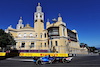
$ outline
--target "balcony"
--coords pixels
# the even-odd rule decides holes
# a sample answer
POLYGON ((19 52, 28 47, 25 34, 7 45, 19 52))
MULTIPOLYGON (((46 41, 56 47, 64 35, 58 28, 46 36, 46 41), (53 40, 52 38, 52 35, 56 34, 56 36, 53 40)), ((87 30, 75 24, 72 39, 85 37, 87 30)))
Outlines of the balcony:
POLYGON ((33 36, 35 37, 31 36, 25 36, 21 37, 17 36, 16 35, 15 40, 20 39, 35 39, 37 37, 33 36))

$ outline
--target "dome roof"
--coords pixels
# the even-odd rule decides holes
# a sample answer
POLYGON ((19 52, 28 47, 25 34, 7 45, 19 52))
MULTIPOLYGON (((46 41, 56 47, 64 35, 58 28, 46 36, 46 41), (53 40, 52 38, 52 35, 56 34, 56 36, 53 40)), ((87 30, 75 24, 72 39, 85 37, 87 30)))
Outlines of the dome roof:
POLYGON ((19 22, 23 22, 22 19, 22 18, 21 16, 19 22))
POLYGON ((59 12, 58 22, 61 21, 62 21, 62 16, 61 18, 60 14, 59 12))
POLYGON ((24 28, 34 28, 32 27, 28 24, 26 24, 24 28))
POLYGON ((50 25, 49 19, 47 19, 47 23, 46 24, 47 26, 50 25))
POLYGON ((30 25, 28 24, 26 24, 25 27, 30 27, 30 25))
POLYGON ((75 33, 77 33, 77 31, 75 29, 71 30, 75 33))
POLYGON ((58 17, 58 22, 61 21, 62 21, 62 17, 58 17))

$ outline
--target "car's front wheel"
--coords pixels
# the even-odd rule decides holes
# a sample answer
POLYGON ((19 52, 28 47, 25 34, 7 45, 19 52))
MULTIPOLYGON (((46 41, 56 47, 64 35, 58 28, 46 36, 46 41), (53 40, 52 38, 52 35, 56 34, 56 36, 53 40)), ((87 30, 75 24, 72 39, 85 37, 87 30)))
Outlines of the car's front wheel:
POLYGON ((66 63, 66 59, 63 59, 62 62, 65 63, 66 63))
POLYGON ((41 65, 43 65, 43 62, 41 60, 37 60, 36 64, 41 65))

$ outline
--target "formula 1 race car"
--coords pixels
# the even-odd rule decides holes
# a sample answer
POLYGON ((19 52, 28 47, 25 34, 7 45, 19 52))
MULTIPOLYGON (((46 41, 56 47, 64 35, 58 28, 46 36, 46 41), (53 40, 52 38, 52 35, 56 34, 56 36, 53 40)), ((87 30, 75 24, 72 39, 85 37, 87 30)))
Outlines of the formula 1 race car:
POLYGON ((50 63, 50 64, 54 62, 55 58, 54 57, 46 56, 45 57, 37 58, 39 57, 34 57, 33 59, 34 63, 39 64, 37 65, 47 64, 45 63, 50 63))
POLYGON ((68 58, 60 57, 54 57, 47 56, 43 57, 40 57, 42 58, 36 57, 33 58, 34 63, 39 64, 37 65, 42 65, 47 63, 51 64, 57 62, 63 62, 61 63, 70 62, 71 61, 73 57, 66 57, 68 58))
POLYGON ((72 61, 73 57, 66 57, 68 58, 63 58, 62 61, 64 63, 68 62, 66 63, 68 63, 72 61))

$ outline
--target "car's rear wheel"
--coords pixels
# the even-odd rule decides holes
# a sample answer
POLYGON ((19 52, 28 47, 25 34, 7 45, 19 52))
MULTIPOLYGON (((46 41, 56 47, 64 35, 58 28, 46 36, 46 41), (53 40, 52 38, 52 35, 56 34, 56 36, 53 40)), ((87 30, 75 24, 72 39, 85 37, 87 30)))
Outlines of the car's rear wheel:
POLYGON ((71 61, 67 60, 67 64, 68 63, 71 61))
POLYGON ((41 61, 38 61, 38 64, 41 65, 41 61))
POLYGON ((53 61, 49 60, 49 63, 52 64, 52 62, 53 61))
POLYGON ((63 59, 62 62, 65 63, 66 63, 66 59, 63 59))

